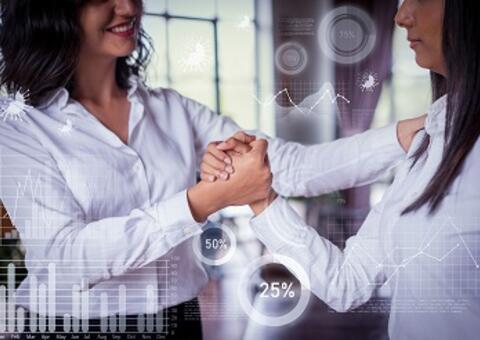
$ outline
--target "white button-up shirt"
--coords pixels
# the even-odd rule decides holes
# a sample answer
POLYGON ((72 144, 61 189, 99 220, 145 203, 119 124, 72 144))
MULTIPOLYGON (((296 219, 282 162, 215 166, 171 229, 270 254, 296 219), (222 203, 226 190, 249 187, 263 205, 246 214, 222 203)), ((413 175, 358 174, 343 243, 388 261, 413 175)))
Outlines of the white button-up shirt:
MULTIPOLYGON (((193 219, 187 202, 186 189, 195 185, 198 167, 208 143, 215 140, 225 140, 240 129, 230 118, 216 115, 205 107, 168 89, 149 90, 136 79, 132 79, 128 97, 130 104, 128 146, 103 125, 80 104, 71 98, 65 89, 60 89, 38 108, 29 110, 22 121, 6 120, 0 122, 0 157, 1 198, 19 232, 25 249, 28 276, 16 291, 16 302, 34 312, 61 316, 67 314, 84 318, 95 318, 115 314, 154 313, 160 309, 186 301, 198 295, 208 280, 206 273, 192 250, 192 237, 202 232, 202 226, 193 219)), ((350 138, 348 143, 335 143, 307 147, 272 139, 269 149, 276 190, 285 195, 309 191, 310 186, 322 186, 326 192, 369 182, 380 176, 404 155, 398 144, 394 125, 350 138), (312 170, 316 174, 309 183, 305 179, 312 175, 312 170)))
MULTIPOLYGON (((307 273, 312 292, 336 310, 345 311, 356 307, 369 300, 376 288, 386 284, 392 287, 393 295, 390 310, 389 333, 391 339, 436 339, 478 339, 480 332, 480 189, 479 181, 480 165, 480 142, 477 142, 467 159, 461 173, 453 184, 436 213, 429 215, 427 206, 403 216, 401 212, 420 195, 437 170, 443 155, 446 97, 442 97, 430 107, 425 129, 417 135, 410 149, 409 155, 399 168, 394 181, 379 204, 373 208, 357 234, 346 241, 346 248, 342 251, 308 227, 283 199, 279 198, 261 214, 252 220, 252 227, 271 252, 287 256, 295 260, 307 273), (426 134, 430 135, 430 145, 424 156, 412 167, 412 154, 419 146, 426 134)), ((323 186, 310 188, 310 191, 323 191, 323 186)))

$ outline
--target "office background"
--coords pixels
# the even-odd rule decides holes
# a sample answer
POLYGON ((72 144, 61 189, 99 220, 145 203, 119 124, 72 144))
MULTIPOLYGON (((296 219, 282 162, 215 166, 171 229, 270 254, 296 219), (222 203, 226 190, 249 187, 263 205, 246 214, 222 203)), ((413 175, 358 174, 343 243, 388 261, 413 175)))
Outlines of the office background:
MULTIPOLYGON (((372 127, 379 127, 400 119, 411 117, 424 113, 430 101, 429 74, 417 67, 402 30, 393 26, 393 17, 375 17, 376 13, 393 13, 391 9, 396 9, 397 1, 349 1, 370 14, 377 25, 383 19, 378 35, 390 27, 392 34, 376 42, 378 48, 388 45, 392 63, 370 57, 366 64, 341 66, 329 59, 316 43, 316 32, 322 18, 335 8, 346 4, 342 1, 292 0, 145 0, 144 28, 154 40, 155 53, 147 75, 147 83, 153 87, 169 87, 208 106, 220 114, 230 116, 245 129, 259 129, 270 135, 306 143, 325 142, 372 127), (361 98, 377 97, 368 114, 368 124, 351 125, 340 104, 323 117, 303 117, 283 121, 284 116, 278 112, 302 103, 323 89, 325 84, 332 84, 331 90, 352 102, 356 90, 361 98), (300 42, 309 58, 304 70, 287 70, 279 63, 278 56, 285 43, 300 42), (370 77, 374 78, 370 88, 361 88, 370 77), (316 127, 307 134, 302 128, 306 126, 316 127), (285 88, 290 96, 285 97, 285 88)), ((293 337, 305 339, 379 339, 386 335, 386 311, 379 307, 346 314, 335 314, 314 297, 301 317, 290 325, 278 328, 259 325, 248 318, 236 302, 236 283, 243 267, 265 251, 249 230, 248 223, 250 212, 244 207, 227 209, 213 218, 218 223, 227 225, 234 231, 237 242, 237 249, 231 260, 222 266, 206 266, 211 276, 211 282, 200 298, 206 339, 241 339, 245 337, 267 339, 289 339, 293 337)), ((298 211, 321 233, 340 245, 355 231, 371 205, 378 201, 391 180, 391 174, 382 182, 366 188, 336 193, 313 199, 298 199, 293 202, 298 211)), ((7 283, 7 263, 16 263, 16 282, 21 280, 25 272, 22 266, 22 248, 15 230, 8 219, 8 214, 1 209, 0 285, 7 283)), ((271 277, 283 277, 289 275, 279 270, 263 273, 271 277)), ((302 57, 303 49, 290 45, 297 57, 302 57)), ((379 299, 388 301, 388 291, 378 293, 379 299)), ((271 302, 267 309, 281 310, 282 306, 271 302)), ((349 112, 351 118, 356 112, 349 112)))

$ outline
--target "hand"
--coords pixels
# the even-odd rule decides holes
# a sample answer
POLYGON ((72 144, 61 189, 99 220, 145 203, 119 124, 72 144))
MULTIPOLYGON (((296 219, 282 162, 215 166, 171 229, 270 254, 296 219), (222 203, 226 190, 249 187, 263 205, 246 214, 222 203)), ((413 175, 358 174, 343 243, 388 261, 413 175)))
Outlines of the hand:
POLYGON ((270 189, 270 193, 266 199, 260 200, 250 204, 250 207, 256 216, 262 213, 277 197, 278 196, 276 192, 270 189))
POLYGON ((405 152, 408 152, 414 137, 418 131, 424 128, 425 120, 428 115, 423 115, 416 118, 400 121, 397 125, 397 137, 399 141, 400 145, 401 145, 405 152))
POLYGON ((216 181, 212 183, 203 181, 188 191, 188 198, 192 214, 197 221, 203 221, 212 213, 228 206, 250 204, 256 202, 261 202, 270 197, 271 193, 272 176, 269 165, 267 154, 268 142, 265 140, 256 140, 250 144, 251 150, 243 154, 232 152, 230 154, 235 171, 230 177, 229 181, 216 181))
POLYGON ((235 171, 234 165, 232 163, 232 155, 239 154, 244 154, 248 152, 253 148, 249 144, 256 140, 256 137, 247 134, 243 132, 239 132, 224 142, 213 142, 209 144, 201 165, 201 180, 208 182, 213 182, 219 179, 225 181, 229 179, 229 178, 235 171))

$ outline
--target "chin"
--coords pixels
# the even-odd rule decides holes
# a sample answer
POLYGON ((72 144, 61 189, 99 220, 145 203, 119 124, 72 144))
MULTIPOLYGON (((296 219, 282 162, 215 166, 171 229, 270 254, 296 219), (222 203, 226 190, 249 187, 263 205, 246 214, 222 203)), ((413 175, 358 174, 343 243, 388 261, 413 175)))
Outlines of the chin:
POLYGON ((127 57, 131 55, 135 50, 136 49, 136 45, 134 44, 132 44, 132 46, 127 47, 110 51, 110 55, 118 58, 123 57, 127 57))
POLYGON ((431 70, 432 67, 430 58, 425 58, 427 57, 423 56, 422 55, 417 53, 415 59, 417 64, 422 68, 431 70))

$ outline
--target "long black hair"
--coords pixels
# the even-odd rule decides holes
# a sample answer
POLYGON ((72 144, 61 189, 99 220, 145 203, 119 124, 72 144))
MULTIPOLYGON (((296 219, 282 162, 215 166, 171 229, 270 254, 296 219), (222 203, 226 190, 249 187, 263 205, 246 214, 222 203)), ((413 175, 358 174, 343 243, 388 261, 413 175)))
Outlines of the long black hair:
MULTIPOLYGON (((0 34, 0 84, 10 93, 22 92, 28 94, 28 104, 35 106, 41 103, 49 93, 61 87, 66 87, 71 94, 74 86, 74 74, 78 64, 79 51, 82 41, 82 36, 79 17, 82 8, 89 0, 0 0, 1 11, 0 34)), ((142 75, 150 59, 152 50, 151 38, 141 29, 138 36, 137 47, 132 55, 118 59, 116 70, 116 80, 120 88, 125 89, 129 88, 128 78, 132 75, 142 75)), ((136 0, 141 6, 142 0, 136 0)))
MULTIPOLYGON (((465 160, 475 144, 480 134, 480 26, 477 21, 480 16, 480 6, 474 2, 467 1, 445 0, 444 5, 443 34, 443 52, 448 73, 446 78, 432 72, 432 80, 433 98, 437 99, 445 94, 448 95, 446 112, 445 143, 443 158, 435 174, 420 197, 405 210, 404 214, 418 209, 428 203, 430 214, 436 211, 455 180, 462 170, 465 160)), ((429 141, 427 137, 414 155, 415 160, 420 159, 428 147, 429 141)))

